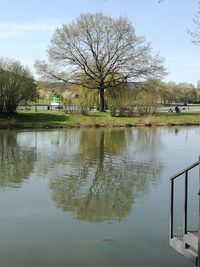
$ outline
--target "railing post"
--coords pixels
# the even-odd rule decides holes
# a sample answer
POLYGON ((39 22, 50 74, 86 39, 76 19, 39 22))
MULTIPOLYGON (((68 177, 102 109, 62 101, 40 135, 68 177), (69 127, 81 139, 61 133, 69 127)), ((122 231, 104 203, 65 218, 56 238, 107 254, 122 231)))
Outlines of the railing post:
POLYGON ((197 262, 197 266, 200 267, 200 155, 199 158, 199 194, 198 192, 199 200, 199 220, 198 225, 199 223, 198 236, 198 255, 197 262))
POLYGON ((200 189, 198 194, 199 196, 199 220, 198 225, 199 223, 198 236, 198 253, 197 264, 195 264, 199 267, 200 267, 200 189))
MULTIPOLYGON (((187 256, 193 260, 197 259, 196 260, 196 266, 200 267, 200 158, 199 156, 199 160, 178 173, 170 178, 171 191, 170 194, 170 239, 175 239, 169 244, 184 255, 187 256), (184 239, 184 235, 188 235, 188 205, 189 187, 188 183, 189 175, 189 171, 195 167, 198 166, 199 168, 199 194, 198 192, 199 198, 199 208, 198 206, 199 213, 198 217, 199 221, 198 228, 198 244, 197 255, 196 252, 196 237, 195 239, 191 241, 192 245, 186 243, 188 239, 190 243, 190 236, 186 236, 184 239), (180 246, 176 241, 176 239, 174 233, 174 195, 175 179, 181 176, 184 175, 184 205, 183 224, 183 241, 181 247, 182 245, 186 246, 181 248, 180 250, 180 246), (191 250, 189 249, 190 247, 191 245, 191 250)), ((180 243, 181 239, 177 238, 179 243, 180 243)), ((196 234, 193 235, 196 236, 196 234)))
POLYGON ((172 179, 171 182, 171 186, 170 191, 171 189, 170 196, 170 238, 173 238, 173 229, 174 225, 173 227, 174 221, 174 179, 172 179))
POLYGON ((183 234, 187 234, 187 227, 188 211, 188 170, 186 170, 185 173, 184 189, 184 215, 183 230, 183 234))

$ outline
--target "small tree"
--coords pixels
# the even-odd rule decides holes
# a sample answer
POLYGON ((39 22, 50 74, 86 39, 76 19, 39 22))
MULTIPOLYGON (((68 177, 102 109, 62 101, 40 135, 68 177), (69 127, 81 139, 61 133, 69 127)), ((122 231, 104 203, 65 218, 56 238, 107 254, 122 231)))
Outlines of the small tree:
POLYGON ((150 114, 154 114, 158 111, 157 110, 161 103, 160 89, 162 85, 161 84, 159 80, 149 80, 140 84, 139 88, 139 92, 135 101, 136 108, 139 114, 142 115, 150 114))
POLYGON ((138 92, 139 92, 137 88, 130 88, 127 84, 123 84, 116 88, 115 89, 111 88, 106 91, 107 103, 110 110, 111 115, 114 116, 124 116, 122 117, 128 116, 132 116, 134 111, 135 111, 135 102, 138 92))
POLYGON ((99 99, 97 90, 92 90, 92 91, 88 89, 84 88, 85 89, 81 88, 80 90, 79 105, 83 108, 87 107, 91 108, 89 107, 99 106, 99 99))
POLYGON ((121 17, 116 19, 106 16, 100 13, 94 14, 82 14, 77 20, 70 24, 57 28, 48 51, 49 63, 41 61, 36 61, 36 67, 39 73, 44 77, 48 79, 55 79, 74 84, 90 89, 94 89, 98 90, 100 99, 100 110, 105 112, 105 91, 110 87, 114 88, 127 81, 150 78, 162 78, 165 74, 165 69, 163 66, 163 59, 158 56, 152 56, 150 46, 146 43, 144 38, 136 36, 135 31, 130 21, 126 18, 121 17))
POLYGON ((6 58, 0 58, 0 113, 4 112, 11 113, 16 111, 18 105, 23 104, 30 100, 35 100, 36 96, 36 85, 32 75, 30 74, 29 70, 21 65, 20 62, 6 58))
POLYGON ((197 98, 197 91, 194 86, 193 84, 187 83, 180 83, 176 86, 178 87, 180 92, 180 96, 179 101, 176 102, 181 102, 185 104, 183 105, 187 105, 189 103, 195 102, 197 98))

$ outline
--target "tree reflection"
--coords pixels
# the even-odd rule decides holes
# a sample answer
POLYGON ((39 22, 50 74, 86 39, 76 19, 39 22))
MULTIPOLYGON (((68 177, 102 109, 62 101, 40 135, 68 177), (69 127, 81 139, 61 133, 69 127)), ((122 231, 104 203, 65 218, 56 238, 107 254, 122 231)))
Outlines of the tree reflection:
POLYGON ((120 220, 131 212, 132 207, 132 203, 148 189, 150 183, 159 181, 160 171, 162 167, 158 153, 160 146, 158 146, 159 135, 154 132, 144 129, 144 132, 139 129, 130 130, 130 132, 119 129, 86 129, 81 131, 80 146, 80 150, 75 156, 71 157, 71 168, 61 176, 50 180, 50 187, 53 191, 53 199, 59 208, 60 207, 65 211, 72 211, 78 219, 96 222, 108 220, 120 220), (142 149, 147 145, 147 150, 142 149), (132 135, 133 132, 137 134, 132 135), (153 153, 146 153, 150 151, 153 153))
POLYGON ((17 133, 14 131, 1 131, 0 134, 0 170, 1 168, 0 177, 0 187, 19 187, 23 180, 27 178, 28 178, 29 174, 32 169, 35 158, 34 148, 24 148, 19 146, 17 139, 17 133))

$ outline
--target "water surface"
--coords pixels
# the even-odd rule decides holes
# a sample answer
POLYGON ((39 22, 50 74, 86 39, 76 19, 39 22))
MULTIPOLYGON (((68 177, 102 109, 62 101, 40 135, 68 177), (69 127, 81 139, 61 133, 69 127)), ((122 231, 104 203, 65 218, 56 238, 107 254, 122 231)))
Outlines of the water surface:
MULTIPOLYGON (((199 127, 156 128, 113 129, 75 129, 44 131, 0 131, 0 251, 1 267, 97 267, 137 267, 148 266, 157 267, 179 266, 184 267, 192 266, 189 261, 168 246, 169 210, 169 177, 191 163, 197 160, 200 149, 199 137, 200 131, 199 127)), ((196 198, 192 197, 190 204, 191 208, 191 219, 190 226, 195 228, 197 223, 196 198)), ((182 214, 182 186, 178 184, 177 203, 177 214, 182 214)), ((178 233, 182 230, 181 220, 177 218, 175 228, 178 233)), ((190 188, 196 190, 197 182, 191 182, 190 188)))

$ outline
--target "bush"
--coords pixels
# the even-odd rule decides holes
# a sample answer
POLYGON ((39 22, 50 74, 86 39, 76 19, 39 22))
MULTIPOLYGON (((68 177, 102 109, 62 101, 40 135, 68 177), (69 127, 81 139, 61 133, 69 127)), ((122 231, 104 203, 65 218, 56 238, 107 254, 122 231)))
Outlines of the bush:
POLYGON ((128 107, 120 107, 116 108, 115 106, 111 106, 110 109, 110 115, 113 117, 132 117, 134 114, 134 108, 132 106, 128 107))
POLYGON ((85 116, 88 116, 89 114, 89 110, 87 109, 81 109, 81 114, 85 116))
POLYGON ((117 116, 116 115, 116 107, 112 105, 110 108, 110 115, 113 117, 117 116))
POLYGON ((119 110, 119 117, 132 117, 133 115, 133 110, 129 107, 120 107, 119 110))

